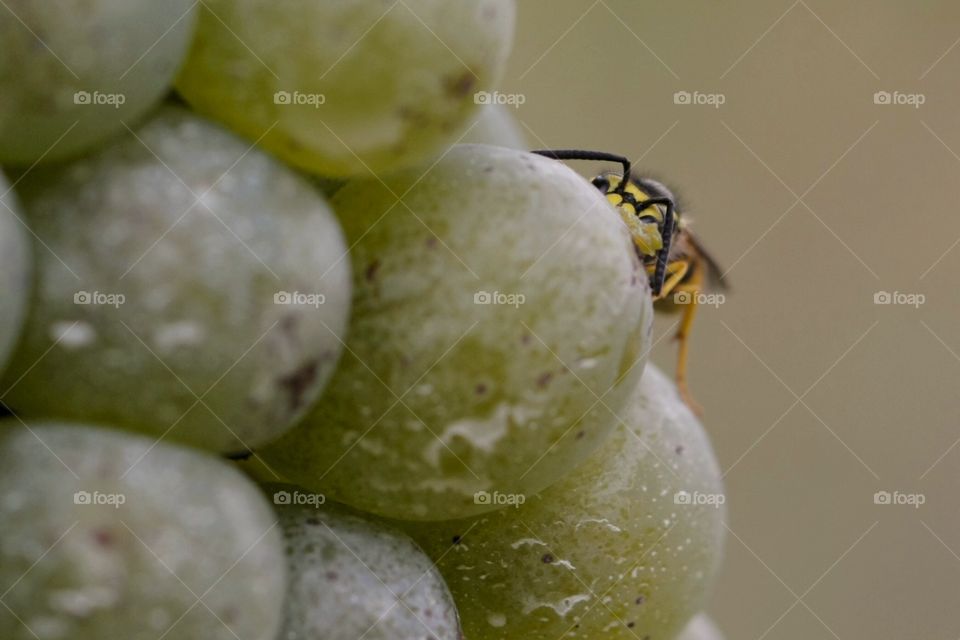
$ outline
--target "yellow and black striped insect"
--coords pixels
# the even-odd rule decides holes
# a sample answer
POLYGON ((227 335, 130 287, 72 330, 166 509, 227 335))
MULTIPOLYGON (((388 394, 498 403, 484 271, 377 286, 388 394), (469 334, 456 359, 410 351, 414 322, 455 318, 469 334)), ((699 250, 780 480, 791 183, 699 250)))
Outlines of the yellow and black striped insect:
POLYGON ((648 273, 655 308, 666 312, 683 311, 675 338, 678 343, 678 357, 675 376, 677 387, 686 404, 699 414, 701 409, 690 393, 686 381, 689 333, 702 294, 709 288, 726 288, 720 267, 691 231, 689 223, 682 218, 671 190, 656 180, 632 176, 629 158, 603 152, 564 149, 560 150, 538 150, 531 152, 557 160, 580 160, 613 162, 622 165, 622 174, 603 172, 591 181, 616 208, 630 231, 638 254, 648 273))

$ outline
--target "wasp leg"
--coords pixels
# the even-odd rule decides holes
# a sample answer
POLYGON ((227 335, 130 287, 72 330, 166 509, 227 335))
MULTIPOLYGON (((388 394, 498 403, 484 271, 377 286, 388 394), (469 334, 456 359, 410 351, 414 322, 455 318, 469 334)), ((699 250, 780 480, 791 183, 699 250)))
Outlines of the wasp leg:
MULTIPOLYGON (((676 260, 667 264, 666 271, 667 277, 663 284, 660 294, 653 298, 654 302, 663 299, 677 288, 680 283, 686 275, 690 268, 690 263, 686 260, 676 260)), ((653 265, 647 271, 652 273, 653 265)))
POLYGON ((687 406, 699 417, 703 414, 702 408, 692 395, 688 387, 686 377, 687 369, 689 338, 689 332, 695 316, 698 305, 698 295, 701 291, 699 284, 685 284, 676 288, 676 292, 685 292, 691 295, 685 306, 679 327, 674 337, 678 344, 678 351, 675 375, 675 381, 681 397, 687 406))
POLYGON ((677 260, 667 265, 668 277, 664 284, 661 294, 657 299, 662 299, 670 293, 674 293, 674 300, 683 305, 683 315, 674 338, 678 343, 678 351, 675 380, 678 391, 685 404, 698 416, 702 416, 702 409, 689 390, 686 380, 690 329, 693 323, 703 286, 703 269, 696 269, 690 274, 692 263, 688 260, 677 260), (689 273, 690 277, 687 281, 683 281, 689 273))

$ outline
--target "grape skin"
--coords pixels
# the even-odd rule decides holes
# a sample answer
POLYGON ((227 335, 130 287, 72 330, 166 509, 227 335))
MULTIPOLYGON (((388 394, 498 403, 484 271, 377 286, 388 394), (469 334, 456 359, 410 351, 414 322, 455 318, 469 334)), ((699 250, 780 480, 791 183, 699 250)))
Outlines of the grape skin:
POLYGON ((676 640, 724 640, 723 635, 710 617, 705 614, 697 614, 690 622, 676 640))
POLYGON ((723 494, 720 470, 702 426, 678 396, 671 380, 649 364, 636 393, 621 413, 624 424, 585 464, 519 508, 508 508, 466 520, 424 524, 406 523, 404 528, 438 564, 458 604, 465 635, 473 640, 589 638, 673 638, 703 605, 720 563, 725 509, 705 504, 677 504, 674 497, 678 491, 714 495, 723 494))
POLYGON ((650 343, 651 304, 648 285, 623 223, 599 192, 564 164, 527 153, 486 145, 456 146, 428 172, 418 169, 392 175, 385 186, 375 180, 354 180, 339 190, 332 201, 352 247, 355 297, 346 353, 322 398, 299 426, 261 452, 267 462, 288 479, 362 510, 400 519, 438 520, 483 512, 499 506, 474 499, 477 491, 532 494, 557 480, 603 442, 613 429, 613 417, 639 379, 650 343), (524 295, 523 302, 491 304, 493 292, 524 295), (401 206, 393 196, 406 193, 401 206))
POLYGON ((30 319, 1 383, 10 390, 6 401, 24 415, 97 421, 227 453, 237 453, 274 438, 300 416, 323 387, 338 358, 350 303, 349 263, 340 227, 322 196, 306 180, 227 131, 184 110, 170 107, 162 109, 143 128, 93 155, 64 165, 31 171, 19 185, 27 221, 48 248, 38 255, 38 285, 30 319))
POLYGON ((495 104, 488 104, 482 106, 472 119, 472 125, 460 142, 464 144, 470 143, 494 145, 521 150, 530 149, 523 131, 517 120, 513 110, 503 105, 495 104))
POLYGON ((207 0, 201 12, 197 36, 176 87, 196 110, 221 121, 294 165, 326 177, 381 173, 422 162, 457 140, 477 108, 476 93, 496 85, 502 74, 512 39, 516 8, 513 0, 474 0, 465 3, 446 0, 409 0, 394 4, 373 0, 353 0, 349 2, 303 2, 299 0, 207 0))
MULTIPOLYGON (((429 559, 408 537, 396 530, 355 516, 329 505, 321 506, 276 506, 286 541, 290 586, 285 604, 284 627, 279 637, 289 640, 311 640, 322 637, 328 640, 394 640, 404 638, 431 638, 435 640, 457 640, 461 638, 457 613, 448 589, 429 559)), ((272 485, 268 491, 274 495, 307 495, 304 491, 289 485, 272 485)))
POLYGON ((0 607, 0 636, 7 640, 50 640, 121 638, 125 640, 156 640, 160 637, 224 640, 274 640, 280 624, 286 577, 282 541, 273 513, 255 485, 221 461, 194 451, 120 432, 78 424, 31 423, 29 428, 11 419, 0 422, 0 577, 6 607, 0 607))
POLYGON ((0 171, 0 298, 4 302, 0 306, 0 372, 1 374, 22 327, 30 288, 30 270, 31 254, 29 241, 22 222, 22 213, 4 175, 0 171))
POLYGON ((6 0, 0 15, 0 42, 4 43, 0 63, 0 164, 28 165, 41 158, 44 163, 63 159, 89 150, 131 127, 166 94, 187 52, 196 21, 196 4, 190 0, 58 0, 55 8, 30 0, 6 0))

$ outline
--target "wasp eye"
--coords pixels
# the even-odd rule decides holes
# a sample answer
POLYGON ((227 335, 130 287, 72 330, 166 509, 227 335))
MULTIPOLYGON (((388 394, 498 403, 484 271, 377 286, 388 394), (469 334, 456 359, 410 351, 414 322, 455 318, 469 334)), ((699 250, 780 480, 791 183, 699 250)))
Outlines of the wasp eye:
POLYGON ((592 179, 592 184, 599 190, 604 193, 608 193, 610 185, 609 180, 601 176, 592 179))

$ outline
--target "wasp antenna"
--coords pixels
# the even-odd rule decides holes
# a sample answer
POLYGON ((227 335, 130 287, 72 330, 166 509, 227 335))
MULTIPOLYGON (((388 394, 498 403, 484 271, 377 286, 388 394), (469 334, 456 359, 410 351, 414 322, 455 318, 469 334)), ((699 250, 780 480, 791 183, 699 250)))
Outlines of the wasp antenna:
POLYGON ((660 295, 664 279, 665 272, 668 261, 674 233, 675 221, 674 203, 667 197, 665 204, 664 226, 662 234, 662 247, 658 254, 654 277, 654 286, 653 295, 658 296, 660 295))
POLYGON ((631 163, 629 159, 619 155, 603 152, 569 149, 561 149, 559 150, 532 150, 531 153, 557 160, 579 160, 612 162, 620 164, 623 168, 623 177, 615 192, 622 194, 631 178, 631 163))
POLYGON ((638 215, 648 207, 659 205, 665 208, 662 231, 661 230, 662 246, 657 253, 657 260, 654 275, 652 281, 652 293, 655 297, 660 294, 672 244, 676 222, 675 204, 670 197, 655 197, 640 201, 636 205, 636 210, 638 215))

